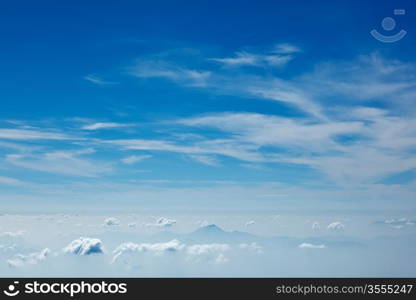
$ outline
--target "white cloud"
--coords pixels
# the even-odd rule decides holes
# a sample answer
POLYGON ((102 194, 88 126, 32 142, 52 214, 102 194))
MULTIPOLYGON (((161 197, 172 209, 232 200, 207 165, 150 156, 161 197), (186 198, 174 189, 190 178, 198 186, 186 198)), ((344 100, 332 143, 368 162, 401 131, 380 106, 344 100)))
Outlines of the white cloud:
POLYGON ((412 109, 411 99, 414 98, 414 91, 416 87, 416 81, 413 75, 416 69, 416 64, 412 63, 406 63, 393 59, 386 59, 376 52, 371 54, 359 56, 357 59, 348 61, 331 61, 319 64, 315 67, 315 71, 303 75, 298 85, 310 95, 325 103, 335 97, 339 97, 346 103, 355 105, 372 99, 377 106, 382 105, 397 112, 400 111, 405 115, 416 111, 412 109))
MULTIPOLYGON (((355 117, 348 120, 318 122, 309 120, 288 118, 250 113, 227 113, 207 115, 179 120, 178 123, 188 126, 207 128, 214 128, 233 135, 234 141, 229 142, 239 146, 244 152, 234 156, 240 159, 270 162, 277 162, 307 165, 324 173, 332 180, 340 184, 360 184, 377 181, 388 175, 405 171, 416 166, 416 159, 405 152, 416 144, 416 135, 405 129, 416 126, 415 121, 393 117, 386 117, 384 111, 359 107, 357 114, 351 113, 355 117), (347 145, 341 139, 345 136, 355 137, 357 141, 347 145), (264 146, 272 146, 277 148, 275 152, 269 149, 266 153, 262 154, 258 149, 264 146), (280 149, 287 149, 286 153, 281 153, 280 149)), ((204 143, 199 143, 200 148, 204 143)))
POLYGON ((39 252, 37 252, 31 253, 27 255, 18 254, 13 258, 6 261, 10 265, 8 266, 16 267, 20 267, 26 265, 31 265, 36 264, 43 261, 47 258, 50 253, 50 249, 46 248, 39 252))
POLYGON ((178 222, 175 220, 164 217, 160 217, 159 219, 158 217, 154 223, 147 223, 146 226, 148 226, 153 227, 151 226, 157 227, 168 228, 173 226, 178 222))
POLYGON ((90 130, 90 131, 103 129, 107 129, 122 128, 132 126, 132 124, 126 124, 111 122, 96 122, 98 123, 94 123, 82 126, 81 129, 86 130, 90 130))
POLYGON ((151 253, 155 255, 161 255, 165 253, 173 253, 181 250, 186 246, 179 241, 175 239, 168 242, 150 244, 152 243, 146 243, 138 244, 130 242, 127 242, 120 245, 113 251, 114 257, 113 255, 112 264, 118 260, 123 256, 128 254, 141 253, 151 253))
POLYGON ((66 247, 62 250, 66 253, 68 253, 78 255, 83 255, 100 254, 104 252, 103 249, 101 240, 95 238, 81 237, 80 238, 73 241, 66 247))
POLYGON ((238 142, 256 145, 256 149, 260 146, 276 146, 293 149, 305 149, 317 151, 325 151, 329 147, 333 148, 337 146, 333 139, 336 135, 360 133, 363 129, 363 125, 359 122, 343 122, 321 123, 313 122, 306 120, 294 120, 290 118, 251 113, 221 113, 178 120, 179 124, 196 127, 200 127, 215 128, 222 131, 232 133, 238 142))
POLYGON ((272 55, 256 54, 243 51, 241 52, 236 52, 235 57, 223 58, 212 58, 211 60, 221 63, 228 67, 253 66, 259 67, 272 66, 282 66, 288 63, 292 58, 291 56, 287 55, 272 55))
POLYGON ((212 262, 216 264, 220 264, 228 262, 228 258, 224 257, 224 252, 228 251, 232 248, 227 244, 218 244, 214 243, 212 244, 199 244, 191 245, 186 248, 186 251, 188 255, 188 259, 198 262, 212 262))
POLYGON ((300 248, 320 249, 326 248, 327 247, 323 244, 317 245, 309 243, 303 243, 298 246, 300 248))
POLYGON ((126 157, 122 159, 121 158, 121 162, 128 165, 134 164, 141 161, 152 157, 152 155, 142 155, 136 156, 138 155, 133 155, 131 156, 126 157))
POLYGON ((86 177, 97 177, 97 176, 111 171, 110 165, 105 165, 96 161, 92 161, 78 157, 81 155, 90 153, 91 151, 83 152, 56 151, 58 152, 50 152, 39 154, 7 154, 5 160, 6 162, 16 166, 39 171, 64 175, 86 177))
POLYGON ((39 130, 19 129, 0 129, 0 139, 23 140, 69 140, 73 138, 64 134, 56 132, 44 131, 39 130))
POLYGON ((260 154, 249 151, 257 149, 257 146, 242 144, 232 140, 211 140, 201 141, 193 145, 189 145, 177 144, 170 141, 162 140, 153 140, 133 139, 127 140, 114 140, 106 141, 105 143, 119 146, 125 149, 134 150, 148 150, 161 151, 174 152, 194 155, 195 154, 214 154, 228 156, 243 160, 257 162, 263 160, 260 154))
POLYGON ((221 252, 230 250, 232 248, 227 244, 220 244, 215 243, 211 244, 200 244, 192 245, 187 247, 187 253, 191 254, 192 255, 200 255, 215 252, 221 252))
POLYGON ((110 217, 104 220, 104 225, 109 226, 116 226, 120 225, 120 223, 118 219, 113 217, 110 217))
POLYGON ((249 53, 245 52, 236 52, 234 58, 212 58, 211 60, 219 62, 229 66, 237 66, 248 65, 257 66, 259 63, 259 58, 254 54, 249 53))
MULTIPOLYGON (((414 65, 386 59, 377 54, 372 54, 351 62, 331 62, 317 66, 316 71, 302 76, 297 80, 287 81, 276 77, 266 78, 251 76, 230 76, 222 74, 215 80, 210 81, 210 86, 223 92, 238 95, 244 94, 289 103, 309 114, 315 118, 285 118, 270 120, 253 128, 253 123, 237 120, 242 115, 232 118, 234 114, 224 114, 224 119, 229 118, 228 124, 234 124, 235 129, 229 130, 241 142, 248 142, 239 138, 249 136, 259 146, 273 145, 288 148, 295 154, 293 158, 279 154, 274 158, 278 162, 307 165, 323 173, 340 185, 355 185, 375 182, 388 175, 405 171, 416 166, 416 161, 404 152, 416 144, 416 136, 410 131, 401 129, 414 127, 414 118, 393 117, 388 115, 388 111, 369 107, 348 108, 349 113, 345 114, 346 107, 339 109, 342 113, 329 116, 325 97, 341 94, 349 96, 357 100, 379 98, 389 101, 394 98, 409 99, 409 90, 416 86, 416 82, 411 75, 416 68, 414 65), (342 136, 353 136, 357 141, 348 145, 342 143, 342 136), (393 154, 387 147, 395 150, 393 154), (258 140, 264 138, 263 142, 258 140)), ((271 161, 258 154, 257 148, 246 149, 246 144, 227 141, 237 149, 236 145, 243 147, 242 151, 225 153, 207 146, 212 146, 216 141, 205 142, 205 147, 197 146, 182 147, 171 142, 166 142, 156 145, 156 141, 150 141, 147 147, 186 153, 222 154, 249 161, 271 161)), ((224 60, 230 64, 256 64, 256 56, 243 51, 237 57, 224 60)), ((289 44, 280 44, 275 47, 274 52, 285 53, 297 52, 301 49, 289 44)), ((216 119, 211 116, 205 126, 213 126, 207 123, 216 119)))
POLYGON ((292 44, 286 43, 282 43, 280 44, 276 44, 273 48, 271 52, 281 54, 290 54, 294 53, 301 52, 301 49, 298 47, 292 44))
POLYGON ((327 227, 328 230, 335 231, 343 231, 345 229, 345 225, 343 223, 339 222, 332 222, 334 223, 330 223, 327 227))
MULTIPOLYGON (((399 229, 404 227, 407 226, 413 226, 416 224, 416 220, 412 220, 408 218, 404 217, 400 218, 396 218, 398 219, 391 218, 393 219, 387 219, 382 222, 381 223, 389 226, 393 228, 399 229)), ((376 222, 379 223, 381 222, 376 222)))
MULTIPOLYGON (((118 246, 113 252, 113 256, 112 263, 120 262, 124 262, 128 264, 132 264, 144 261, 147 254, 152 255, 153 259, 165 257, 165 256, 169 258, 174 262, 185 263, 185 261, 196 262, 207 262, 217 264, 228 262, 228 258, 223 255, 232 248, 226 244, 202 244, 186 245, 175 239, 168 242, 156 243, 146 243, 138 244, 130 242, 124 243, 118 246)), ((244 245, 241 249, 246 249, 256 251, 260 249, 254 245, 244 245)))

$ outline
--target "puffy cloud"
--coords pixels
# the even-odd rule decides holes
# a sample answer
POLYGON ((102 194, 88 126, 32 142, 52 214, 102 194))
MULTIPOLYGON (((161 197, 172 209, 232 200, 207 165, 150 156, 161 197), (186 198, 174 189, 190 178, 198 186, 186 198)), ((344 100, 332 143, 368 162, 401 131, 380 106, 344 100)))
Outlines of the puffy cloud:
POLYGON ((116 226, 120 225, 120 223, 118 219, 113 217, 110 217, 104 220, 104 224, 102 225, 109 226, 116 226))
POLYGON ((322 249, 327 247, 323 244, 317 245, 309 243, 303 243, 297 246, 300 248, 305 248, 318 249, 322 249))
POLYGON ((171 227, 177 223, 177 221, 175 220, 164 217, 160 217, 153 223, 147 223, 146 226, 150 226, 161 227, 166 228, 171 227))
MULTIPOLYGON (((156 243, 143 243, 139 244, 130 242, 120 244, 113 252, 112 263, 120 262, 125 263, 130 267, 135 266, 139 266, 146 263, 146 255, 152 255, 152 259, 172 259, 171 263, 182 263, 191 262, 195 263, 206 262, 216 264, 221 264, 227 262, 228 258, 224 254, 225 252, 230 250, 232 248, 227 244, 199 244, 187 245, 182 243, 178 240, 175 239, 168 242, 156 243)), ((260 247, 254 243, 252 244, 243 244, 238 248, 254 251, 261 251, 260 247)))
POLYGON ((215 243, 211 244, 200 244, 192 245, 187 247, 187 252, 192 255, 198 255, 210 253, 215 252, 222 252, 231 249, 231 247, 227 244, 220 244, 215 243))
POLYGON ((179 241, 175 239, 168 242, 162 243, 156 243, 152 244, 150 243, 146 243, 138 244, 130 242, 124 243, 118 246, 113 252, 114 256, 113 257, 112 262, 116 262, 121 256, 126 254, 143 253, 152 253, 156 255, 161 255, 164 253, 173 253, 181 250, 186 246, 179 241))
POLYGON ((335 231, 340 231, 344 230, 345 226, 343 223, 339 222, 332 222, 334 223, 330 223, 327 227, 328 230, 335 231))
POLYGON ((73 241, 66 247, 62 250, 66 253, 69 253, 77 255, 81 255, 100 254, 104 252, 103 249, 101 240, 95 238, 81 237, 80 238, 73 241))
POLYGON ((227 262, 229 260, 224 256, 223 252, 230 250, 232 248, 227 244, 218 244, 215 243, 211 244, 198 244, 192 245, 187 247, 186 251, 188 255, 188 259, 198 262, 212 262, 218 264, 227 262))
POLYGON ((50 253, 50 249, 46 248, 39 252, 37 252, 31 253, 27 255, 18 254, 13 258, 6 261, 10 265, 8 266, 18 267, 23 266, 29 264, 37 264, 37 263, 45 260, 50 253))

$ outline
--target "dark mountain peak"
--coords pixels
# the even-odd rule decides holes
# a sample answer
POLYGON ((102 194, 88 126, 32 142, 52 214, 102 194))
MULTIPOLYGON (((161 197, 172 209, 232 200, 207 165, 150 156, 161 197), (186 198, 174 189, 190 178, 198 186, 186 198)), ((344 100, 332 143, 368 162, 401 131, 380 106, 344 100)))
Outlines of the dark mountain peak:
POLYGON ((210 225, 203 226, 196 230, 195 232, 202 232, 200 233, 207 232, 215 232, 217 233, 222 232, 220 233, 225 232, 225 231, 216 225, 214 224, 208 224, 210 225))

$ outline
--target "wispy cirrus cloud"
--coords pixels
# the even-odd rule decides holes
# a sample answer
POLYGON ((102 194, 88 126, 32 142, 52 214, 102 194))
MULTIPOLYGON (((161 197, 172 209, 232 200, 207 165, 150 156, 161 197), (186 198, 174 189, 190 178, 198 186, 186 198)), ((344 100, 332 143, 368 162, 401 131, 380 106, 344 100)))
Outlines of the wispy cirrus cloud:
POLYGON ((183 85, 187 86, 196 87, 202 87, 206 86, 209 79, 211 75, 211 71, 202 71, 178 66, 170 62, 161 60, 140 60, 135 63, 135 65, 129 68, 128 72, 133 76, 140 78, 163 78, 171 80, 183 85))
MULTIPOLYGON (((226 158, 236 159, 246 163, 267 165, 269 170, 276 166, 288 168, 306 167, 320 175, 320 179, 341 187, 379 185, 381 181, 390 176, 416 168, 416 161, 411 153, 416 144, 416 136, 413 129, 416 124, 409 108, 404 116, 400 109, 391 105, 395 92, 401 100, 406 94, 409 98, 414 85, 413 64, 385 59, 376 53, 346 62, 333 61, 317 65, 315 70, 289 79, 284 79, 278 74, 252 73, 252 69, 226 70, 204 57, 204 63, 196 67, 172 61, 166 56, 139 59, 129 70, 133 76, 144 78, 165 78, 185 87, 192 86, 202 88, 209 92, 258 99, 276 101, 290 105, 302 113, 292 116, 251 112, 224 112, 201 114, 160 122, 153 122, 153 131, 145 135, 124 131, 122 140, 103 132, 100 138, 81 137, 88 131, 123 128, 133 124, 114 122, 98 122, 93 119, 78 120, 82 125, 70 130, 41 129, 26 127, 0 129, 0 139, 14 139, 21 147, 26 140, 38 140, 39 144, 45 142, 45 148, 38 151, 23 149, 5 155, 5 163, 19 167, 46 172, 79 176, 98 176, 114 168, 110 162, 81 157, 81 153, 72 153, 65 156, 49 142, 55 140, 68 146, 81 140, 84 146, 92 145, 104 151, 131 151, 135 153, 123 158, 117 157, 117 168, 140 161, 151 155, 157 159, 157 152, 180 154, 184 162, 190 159, 209 166, 228 167, 226 158), (338 100, 337 105, 328 105, 328 99, 333 96, 346 97, 344 102, 338 100), (382 106, 374 105, 368 101, 385 101, 382 106), (159 129, 167 125, 172 126, 168 131, 159 129), (384 89, 373 88, 378 85, 388 86, 384 89), (393 75, 392 86, 386 81, 393 75), (354 98, 354 91, 360 95, 354 98)), ((274 53, 296 53, 299 49, 287 46, 274 47, 274 53)), ((248 55, 245 59, 248 64, 253 57, 248 55)), ((19 127, 24 123, 13 123, 19 127)))
POLYGON ((210 166, 219 166, 220 164, 218 160, 214 157, 213 156, 201 155, 189 155, 190 158, 200 163, 210 166))
POLYGON ((118 82, 114 82, 105 80, 95 75, 91 74, 90 74, 86 76, 85 75, 84 79, 94 84, 101 86, 115 85, 119 83, 118 82))
POLYGON ((374 182, 390 174, 402 172, 416 167, 416 162, 409 151, 416 145, 416 135, 410 130, 405 129, 415 127, 413 119, 386 116, 384 110, 358 107, 355 112, 353 109, 347 119, 345 114, 338 120, 318 122, 306 119, 298 119, 250 113, 227 113, 213 114, 179 120, 179 124, 200 128, 214 128, 233 135, 234 143, 247 144, 252 145, 252 149, 258 149, 255 153, 261 153, 263 161, 308 165, 322 172, 339 183, 374 182), (261 147, 271 147, 275 150, 261 151, 261 147))
POLYGON ((86 130, 92 131, 104 129, 110 129, 121 128, 130 127, 134 125, 132 124, 127 124, 112 122, 98 122, 94 123, 82 126, 81 129, 86 130))
POLYGON ((133 155, 124 158, 120 160, 123 164, 131 165, 144 160, 152 157, 152 155, 133 155))
POLYGON ((190 144, 184 144, 173 141, 167 140, 126 139, 122 140, 109 140, 104 142, 104 143, 120 147, 123 149, 132 150, 145 150, 169 152, 181 153, 191 155, 205 155, 209 154, 214 155, 214 154, 232 157, 243 160, 256 162, 259 161, 263 161, 262 155, 253 151, 257 149, 257 145, 251 145, 238 142, 231 139, 205 140, 190 144))
POLYGON ((38 171, 57 174, 84 177, 96 177, 102 174, 110 172, 112 169, 108 163, 104 163, 98 164, 97 161, 94 161, 80 157, 84 152, 57 151, 55 152, 25 154, 10 154, 6 155, 5 162, 15 166, 38 171))
POLYGON ((38 129, 28 129, 0 128, 0 139, 17 140, 68 140, 75 138, 63 133, 44 130, 38 129))
POLYGON ((302 52, 302 49, 299 47, 293 44, 287 43, 278 43, 273 46, 271 51, 269 51, 273 53, 284 54, 290 54, 302 52))
POLYGON ((0 184, 2 185, 19 186, 24 184, 24 182, 20 180, 14 178, 2 176, 0 176, 0 184))
POLYGON ((240 67, 244 66, 265 67, 269 66, 270 67, 280 67, 286 65, 293 57, 289 55, 283 55, 269 54, 271 55, 249 53, 249 52, 242 51, 235 53, 234 57, 216 58, 209 59, 211 60, 220 63, 226 67, 240 67))

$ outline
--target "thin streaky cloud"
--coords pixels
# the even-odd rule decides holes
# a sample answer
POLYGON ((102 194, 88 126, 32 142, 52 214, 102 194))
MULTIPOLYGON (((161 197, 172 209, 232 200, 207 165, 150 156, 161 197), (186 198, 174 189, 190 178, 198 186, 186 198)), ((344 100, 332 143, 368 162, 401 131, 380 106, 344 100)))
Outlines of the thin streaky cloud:
POLYGON ((35 130, 23 129, 6 129, 2 128, 4 129, 0 129, 0 139, 21 140, 70 140, 75 138, 62 133, 39 130, 40 129, 35 130))
POLYGON ((209 59, 220 63, 228 67, 253 66, 260 67, 273 66, 273 67, 286 65, 294 57, 287 55, 272 55, 256 54, 243 51, 241 52, 236 52, 234 57, 216 58, 209 59))
POLYGON ((130 127, 134 125, 132 124, 127 124, 111 122, 96 122, 98 123, 94 123, 82 126, 81 129, 86 130, 95 131, 93 130, 110 129, 119 128, 130 127))
POLYGON ((220 164, 218 160, 214 157, 205 155, 189 155, 189 157, 197 162, 201 163, 205 165, 212 166, 220 166, 220 164))
POLYGON ((110 173, 112 169, 109 163, 100 163, 95 160, 91 160, 80 157, 78 153, 64 152, 53 152, 38 154, 31 154, 27 155, 23 154, 10 154, 6 155, 5 162, 14 166, 42 172, 58 174, 67 176, 88 177, 97 177, 101 175, 110 173))
POLYGON ((292 44, 286 43, 279 43, 281 44, 276 44, 273 48, 271 52, 273 53, 284 54, 290 54, 297 53, 303 51, 297 46, 292 44))
POLYGON ((84 77, 84 79, 88 81, 97 85, 103 86, 110 85, 114 85, 119 83, 117 82, 113 82, 104 80, 101 78, 91 74, 84 77))
POLYGON ((176 82, 183 85, 193 87, 202 87, 206 86, 209 79, 211 75, 210 71, 191 69, 178 66, 170 62, 166 61, 161 61, 149 60, 147 61, 139 61, 133 66, 128 69, 129 74, 136 77, 141 78, 165 78, 176 82))
POLYGON ((22 185, 25 183, 22 181, 14 178, 8 177, 0 176, 0 185, 6 185, 17 186, 22 185))
POLYGON ((123 164, 130 165, 131 165, 144 160, 152 157, 152 155, 133 155, 124 158, 120 160, 123 164))

